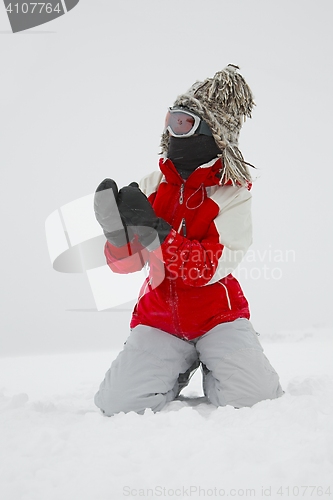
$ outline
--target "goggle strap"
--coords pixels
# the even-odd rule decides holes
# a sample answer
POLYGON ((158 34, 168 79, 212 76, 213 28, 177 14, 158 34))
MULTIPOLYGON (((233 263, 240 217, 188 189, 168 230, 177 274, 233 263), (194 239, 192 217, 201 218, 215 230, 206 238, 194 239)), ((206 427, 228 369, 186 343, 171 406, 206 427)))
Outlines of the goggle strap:
POLYGON ((202 119, 201 120, 199 126, 195 131, 195 133, 201 134, 203 135, 212 136, 212 134, 211 130, 206 122, 202 119))

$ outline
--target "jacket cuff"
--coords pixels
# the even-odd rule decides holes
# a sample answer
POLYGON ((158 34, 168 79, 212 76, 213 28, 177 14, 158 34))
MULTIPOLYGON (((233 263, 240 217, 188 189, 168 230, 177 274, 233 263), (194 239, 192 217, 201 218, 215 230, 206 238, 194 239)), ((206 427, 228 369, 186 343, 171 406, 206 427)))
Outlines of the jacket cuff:
POLYGON ((178 249, 184 241, 184 237, 179 234, 176 230, 172 229, 171 230, 164 240, 164 241, 161 245, 162 254, 163 256, 163 260, 165 263, 169 261, 171 261, 170 260, 174 254, 174 252, 170 251, 173 247, 173 249, 178 249))
POLYGON ((120 246, 113 245, 110 241, 106 241, 104 253, 111 261, 115 261, 124 259, 142 250, 142 246, 138 240, 136 236, 134 236, 133 240, 128 243, 120 246))
POLYGON ((150 241, 145 241, 140 237, 140 241, 150 252, 155 250, 161 246, 172 230, 172 226, 163 219, 162 218, 158 218, 150 236, 150 241))

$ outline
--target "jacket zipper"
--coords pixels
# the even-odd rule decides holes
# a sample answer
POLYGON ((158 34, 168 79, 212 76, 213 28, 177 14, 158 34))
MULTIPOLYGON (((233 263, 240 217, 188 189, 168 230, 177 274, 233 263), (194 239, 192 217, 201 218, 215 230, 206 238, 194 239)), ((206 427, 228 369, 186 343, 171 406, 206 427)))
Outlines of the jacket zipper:
POLYGON ((178 231, 177 231, 179 234, 182 229, 183 236, 186 237, 187 235, 186 221, 183 217, 178 228, 178 231))
MULTIPOLYGON (((185 238, 187 234, 186 227, 186 223, 185 218, 182 218, 178 231, 179 233, 181 228, 182 230, 183 235, 185 238)), ((184 187, 185 187, 184 183, 182 183, 180 189, 179 204, 182 205, 184 201, 184 187)))
MULTIPOLYGON (((173 322, 175 330, 179 333, 181 333, 180 320, 178 314, 178 304, 177 306, 178 300, 176 286, 173 280, 170 280, 170 289, 169 287, 170 298, 172 306, 173 322)), ((183 182, 180 187, 179 199, 178 200, 179 205, 182 205, 184 201, 184 191, 185 185, 183 182)), ((185 218, 182 218, 178 230, 178 234, 182 230, 184 236, 186 236, 186 225, 185 218)))
POLYGON ((185 218, 182 218, 182 222, 181 222, 183 234, 184 238, 185 237, 187 236, 186 223, 186 222, 185 218))
POLYGON ((184 198, 184 184, 185 183, 181 184, 180 190, 179 203, 182 204, 183 204, 184 198))

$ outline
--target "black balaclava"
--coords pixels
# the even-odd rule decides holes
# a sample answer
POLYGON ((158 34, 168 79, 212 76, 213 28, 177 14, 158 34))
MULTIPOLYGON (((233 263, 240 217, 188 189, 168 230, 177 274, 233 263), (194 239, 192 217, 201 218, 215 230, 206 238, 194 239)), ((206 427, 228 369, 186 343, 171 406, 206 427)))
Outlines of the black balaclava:
POLYGON ((203 135, 199 134, 184 138, 169 136, 169 144, 167 156, 173 163, 178 172, 185 181, 195 169, 199 166, 207 163, 217 157, 221 152, 212 136, 203 135))

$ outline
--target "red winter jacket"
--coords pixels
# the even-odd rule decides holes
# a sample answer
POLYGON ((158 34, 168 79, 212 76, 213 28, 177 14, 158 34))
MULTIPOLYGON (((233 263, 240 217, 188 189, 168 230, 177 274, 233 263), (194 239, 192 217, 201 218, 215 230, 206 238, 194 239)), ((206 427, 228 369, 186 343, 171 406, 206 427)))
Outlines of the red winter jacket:
POLYGON ((241 260, 252 241, 251 210, 251 194, 246 187, 223 186, 219 185, 221 165, 222 160, 218 159, 197 168, 186 181, 181 178, 172 162, 168 159, 160 159, 160 172, 155 172, 142 180, 140 187, 151 203, 158 217, 163 217, 173 228, 160 247, 150 252, 142 247, 137 239, 123 248, 117 248, 107 242, 105 248, 107 262, 112 271, 119 273, 128 273, 137 271, 147 264, 149 268, 149 276, 142 287, 132 315, 131 327, 141 324, 158 328, 185 339, 190 340, 202 335, 218 324, 244 318, 250 318, 248 303, 237 280, 231 274, 241 260))

